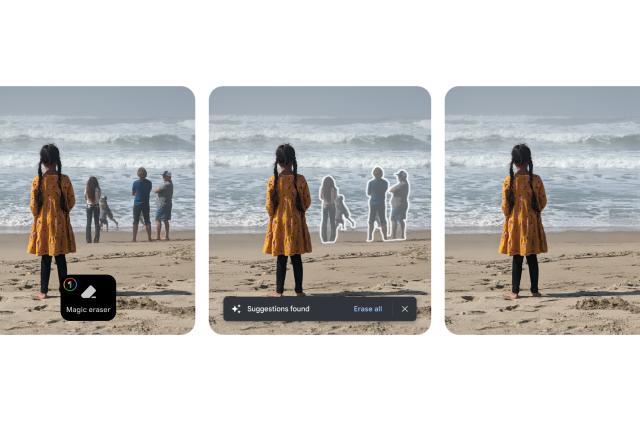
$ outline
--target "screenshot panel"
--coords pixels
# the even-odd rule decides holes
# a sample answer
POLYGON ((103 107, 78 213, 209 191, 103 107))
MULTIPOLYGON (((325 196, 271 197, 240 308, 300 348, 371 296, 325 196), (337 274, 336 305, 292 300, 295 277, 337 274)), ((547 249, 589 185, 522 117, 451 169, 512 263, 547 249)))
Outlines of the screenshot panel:
POLYGON ((640 332, 640 282, 637 268, 639 264, 640 188, 640 87, 458 87, 450 91, 446 99, 446 323, 451 332, 463 334, 636 334, 640 332))
POLYGON ((0 92, 0 143, 3 147, 0 169, 0 334, 175 334, 188 332, 194 323, 194 230, 195 208, 194 149, 194 97, 188 89, 177 87, 1 87, 0 92))
POLYGON ((210 322, 215 332, 230 334, 414 334, 425 332, 430 320, 430 97, 424 89, 415 87, 221 87, 212 92, 210 100, 210 322))

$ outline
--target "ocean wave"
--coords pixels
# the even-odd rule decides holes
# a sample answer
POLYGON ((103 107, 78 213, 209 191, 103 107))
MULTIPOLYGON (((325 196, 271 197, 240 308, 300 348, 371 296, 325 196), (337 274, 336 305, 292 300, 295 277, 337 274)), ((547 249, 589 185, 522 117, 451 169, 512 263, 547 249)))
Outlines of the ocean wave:
POLYGON ((93 147, 97 148, 119 146, 124 147, 161 148, 165 149, 169 148, 185 150, 184 149, 194 149, 194 137, 186 138, 173 134, 139 135, 114 135, 110 133, 100 133, 96 132, 88 133, 77 133, 71 134, 63 132, 40 134, 34 136, 26 134, 20 134, 8 136, 4 133, 0 132, 0 145, 7 147, 22 148, 36 148, 46 143, 54 143, 60 146, 93 147))
POLYGON ((574 144, 595 144, 604 143, 617 144, 633 143, 640 135, 640 119, 628 118, 609 118, 566 116, 490 116, 455 115, 448 115, 446 121, 446 139, 448 143, 473 142, 479 143, 486 142, 494 142, 501 139, 507 142, 521 141, 528 142, 540 142, 574 144))
POLYGON ((378 148, 407 150, 424 148, 426 151, 430 146, 430 136, 421 139, 409 134, 394 134, 386 136, 364 135, 348 135, 336 133, 318 133, 316 134, 298 135, 294 134, 286 135, 271 135, 255 134, 247 136, 229 137, 214 137, 211 141, 212 146, 235 146, 239 144, 248 147, 262 147, 284 143, 301 144, 312 144, 332 146, 364 148, 378 148))
MULTIPOLYGON (((195 164, 195 157, 158 156, 154 156, 150 153, 141 151, 139 154, 131 154, 124 156, 118 153, 87 156, 63 156, 63 162, 64 168, 84 168, 107 169, 126 169, 137 168, 141 166, 153 168, 194 168, 195 164)), ((0 156, 0 166, 10 168, 36 168, 38 161, 37 155, 14 154, 0 156)))
POLYGON ((517 135, 506 136, 501 134, 491 134, 481 137, 457 137, 448 139, 447 144, 454 147, 461 146, 495 146, 512 145, 518 143, 528 143, 531 145, 542 145, 547 144, 551 146, 562 144, 569 146, 604 147, 625 150, 640 150, 640 133, 633 133, 621 136, 605 135, 596 135, 585 133, 556 133, 552 134, 520 133, 517 135))
MULTIPOLYGON (((426 168, 430 166, 430 160, 426 157, 391 157, 380 154, 379 156, 368 155, 325 157, 321 157, 307 156, 298 160, 299 167, 318 168, 339 168, 347 166, 353 168, 372 168, 375 166, 379 166, 391 168, 426 168)), ((217 156, 214 154, 210 161, 211 167, 258 168, 271 168, 273 165, 273 157, 270 155, 261 155, 249 154, 217 156)))
POLYGON ((54 116, 0 116, 0 146, 23 147, 30 148, 46 142, 52 142, 62 144, 98 147, 102 145, 110 146, 123 144, 159 147, 186 148, 192 148, 194 143, 194 120, 172 119, 141 119, 86 117, 54 116))
MULTIPOLYGON (((534 157, 535 168, 584 169, 640 169, 640 157, 616 154, 604 155, 600 154, 598 155, 562 156, 558 157, 550 156, 534 157)), ((507 168, 510 158, 509 154, 476 154, 464 156, 447 153, 446 164, 451 167, 482 168, 507 168)))
POLYGON ((227 116, 219 115, 213 117, 210 126, 210 140, 212 144, 231 145, 241 144, 256 147, 272 147, 280 143, 289 142, 295 145, 333 145, 363 147, 390 147, 411 149, 430 145, 430 120, 393 120, 313 116, 227 116))
POLYGON ((195 138, 193 137, 187 140, 175 135, 167 134, 159 134, 161 135, 143 136, 122 136, 109 141, 107 143, 120 146, 143 147, 154 147, 177 148, 194 148, 194 144, 195 138))

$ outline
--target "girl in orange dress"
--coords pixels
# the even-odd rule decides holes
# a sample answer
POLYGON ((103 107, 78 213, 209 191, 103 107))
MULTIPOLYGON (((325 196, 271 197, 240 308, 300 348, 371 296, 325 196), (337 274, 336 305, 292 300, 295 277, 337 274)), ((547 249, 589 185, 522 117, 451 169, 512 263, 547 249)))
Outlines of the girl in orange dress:
POLYGON ((303 268, 301 254, 312 252, 311 239, 306 222, 305 213, 311 203, 311 197, 305 177, 297 173, 297 162, 294 148, 288 144, 284 144, 277 147, 274 168, 274 175, 270 177, 267 184, 266 201, 266 209, 269 216, 269 223, 263 246, 263 253, 277 256, 276 275, 276 290, 271 296, 279 297, 283 295, 288 257, 291 257, 295 282, 295 291, 297 296, 304 296, 303 287, 303 268))
POLYGON ((59 280, 61 284, 67 275, 66 254, 76 251, 75 239, 68 214, 75 204, 75 198, 73 189, 70 179, 61 173, 61 163, 59 150, 55 145, 49 144, 42 147, 38 167, 38 174, 32 181, 30 206, 34 219, 28 244, 28 252, 41 257, 40 291, 37 295, 38 300, 47 298, 52 258, 55 257, 59 280))
POLYGON ((540 177, 533 174, 533 165, 530 148, 524 144, 519 144, 512 149, 512 158, 509 169, 510 174, 504 179, 502 194, 502 210, 505 216, 502 235, 498 252, 513 256, 512 269, 512 292, 504 294, 506 299, 515 300, 519 297, 523 261, 526 257, 531 283, 531 292, 534 297, 540 297, 538 286, 539 271, 538 267, 537 254, 547 252, 547 242, 541 218, 541 213, 547 202, 544 186, 540 177), (518 171, 514 174, 513 169, 514 164, 518 171))

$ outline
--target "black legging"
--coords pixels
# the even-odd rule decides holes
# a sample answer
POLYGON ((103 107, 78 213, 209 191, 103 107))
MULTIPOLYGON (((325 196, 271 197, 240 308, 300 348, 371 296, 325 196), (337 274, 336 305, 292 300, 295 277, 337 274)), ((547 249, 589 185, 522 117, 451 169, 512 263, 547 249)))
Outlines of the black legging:
POLYGON ((322 215, 321 228, 321 240, 324 242, 332 242, 336 240, 337 229, 336 214, 336 208, 335 204, 331 204, 323 207, 322 215), (327 237, 327 232, 328 224, 330 227, 330 231, 327 237))
POLYGON ((86 229, 86 239, 87 243, 92 243, 91 236, 91 224, 93 220, 95 227, 95 234, 93 242, 98 243, 100 238, 100 227, 99 223, 100 209, 99 205, 88 205, 86 211, 87 220, 86 229))
MULTIPOLYGON (((288 256, 282 255, 278 255, 277 258, 276 283, 276 292, 280 294, 284 293, 284 285, 286 274, 288 256)), ((302 285, 303 281, 303 267, 300 253, 291 256, 291 261, 293 268, 295 283, 295 293, 302 293, 303 291, 302 285)))
MULTIPOLYGON (((518 294, 520 290, 520 285, 524 256, 515 255, 513 256, 512 271, 512 293, 518 294)), ((538 280, 539 274, 538 263, 536 254, 531 254, 526 257, 531 283, 531 293, 538 293, 538 280)))
MULTIPOLYGON (((50 276, 51 268, 52 257, 47 255, 43 255, 41 259, 40 291, 41 293, 46 294, 48 293, 49 280, 50 276)), ((64 254, 56 255, 55 258, 57 268, 58 276, 61 285, 67 275, 67 271, 66 258, 64 254)))

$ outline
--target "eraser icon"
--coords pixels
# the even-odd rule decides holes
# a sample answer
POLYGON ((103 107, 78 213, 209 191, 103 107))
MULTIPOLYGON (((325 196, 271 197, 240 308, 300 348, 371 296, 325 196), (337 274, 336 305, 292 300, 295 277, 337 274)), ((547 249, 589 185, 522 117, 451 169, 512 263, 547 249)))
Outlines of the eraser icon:
POLYGON ((96 291, 96 290, 91 284, 81 295, 81 297, 85 299, 90 298, 95 298, 94 295, 96 291))

